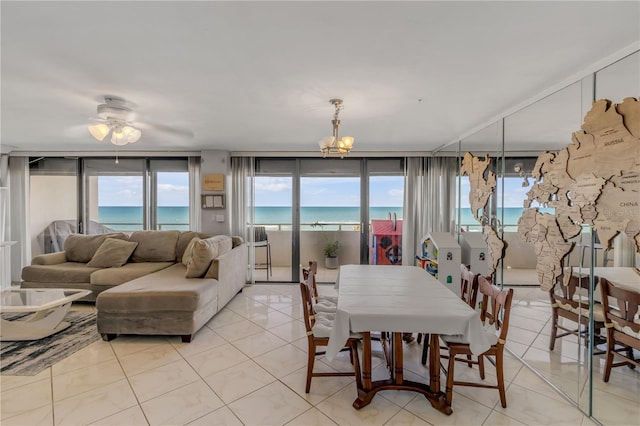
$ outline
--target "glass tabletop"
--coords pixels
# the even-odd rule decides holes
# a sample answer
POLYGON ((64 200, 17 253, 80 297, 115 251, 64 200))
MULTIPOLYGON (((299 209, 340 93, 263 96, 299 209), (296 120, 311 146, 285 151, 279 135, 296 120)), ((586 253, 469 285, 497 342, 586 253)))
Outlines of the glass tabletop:
POLYGON ((88 295, 91 291, 76 289, 7 289, 0 292, 0 309, 4 312, 13 312, 36 311, 61 305, 88 295))

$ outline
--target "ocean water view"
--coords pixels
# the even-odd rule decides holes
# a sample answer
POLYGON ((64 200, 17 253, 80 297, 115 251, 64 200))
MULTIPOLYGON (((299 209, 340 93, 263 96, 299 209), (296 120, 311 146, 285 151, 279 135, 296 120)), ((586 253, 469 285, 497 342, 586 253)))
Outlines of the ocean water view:
MULTIPOLYGON (((312 224, 322 225, 322 229, 327 230, 333 229, 332 224, 358 224, 360 220, 360 207, 301 207, 301 221, 302 229, 313 229, 312 224)), ((99 206, 98 211, 98 218, 100 223, 117 230, 137 230, 142 229, 143 207, 127 206, 99 206)), ((162 206, 157 209, 159 229, 174 229, 185 230, 189 229, 189 208, 185 206, 162 206)), ((292 207, 282 207, 260 206, 255 208, 255 223, 265 225, 290 225, 292 221, 292 207)), ((387 219, 390 213, 395 214, 398 219, 403 219, 403 207, 370 207, 370 219, 387 219)), ((505 226, 515 227, 522 213, 522 208, 513 207, 504 209, 504 218, 503 222, 505 226)), ((479 229, 479 225, 475 220, 469 208, 462 208, 461 213, 461 224, 469 229, 479 229)), ((552 213, 554 209, 539 209, 545 212, 552 213)))

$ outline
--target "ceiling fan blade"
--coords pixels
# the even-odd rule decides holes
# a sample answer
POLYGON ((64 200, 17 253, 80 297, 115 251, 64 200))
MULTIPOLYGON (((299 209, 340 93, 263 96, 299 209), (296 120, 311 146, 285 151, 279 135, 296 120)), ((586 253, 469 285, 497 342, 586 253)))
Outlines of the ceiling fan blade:
POLYGON ((65 136, 76 138, 79 137, 88 137, 90 138, 91 136, 88 129, 88 125, 86 124, 79 124, 81 125, 76 125, 67 128, 63 131, 65 136))
POLYGON ((141 122, 135 122, 131 125, 137 128, 145 130, 155 130, 176 135, 181 136, 187 138, 194 138, 194 132, 188 129, 160 124, 159 123, 141 122))

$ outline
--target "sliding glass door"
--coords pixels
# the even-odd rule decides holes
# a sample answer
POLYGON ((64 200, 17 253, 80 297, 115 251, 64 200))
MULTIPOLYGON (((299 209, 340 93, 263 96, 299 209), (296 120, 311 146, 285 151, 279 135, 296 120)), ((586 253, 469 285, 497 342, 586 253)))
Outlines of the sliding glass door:
POLYGON ((115 231, 189 229, 190 194, 188 158, 120 158, 117 164, 114 158, 84 158, 38 157, 30 159, 30 222, 32 255, 61 251, 66 237, 72 233, 96 234, 115 231))
MULTIPOLYGON (((392 217, 401 223, 404 184, 403 159, 280 159, 266 158, 256 160, 253 226, 265 228, 271 249, 272 276, 258 270, 253 273, 255 281, 294 282, 299 280, 300 265, 305 265, 312 260, 318 261, 318 278, 320 282, 334 282, 337 274, 339 265, 369 263, 371 238, 370 233, 370 217, 385 221, 392 217)), ((263 267, 266 261, 264 249, 257 247, 254 254, 254 268, 263 267)), ((401 253, 391 248, 390 255, 393 260, 401 260, 401 253)))

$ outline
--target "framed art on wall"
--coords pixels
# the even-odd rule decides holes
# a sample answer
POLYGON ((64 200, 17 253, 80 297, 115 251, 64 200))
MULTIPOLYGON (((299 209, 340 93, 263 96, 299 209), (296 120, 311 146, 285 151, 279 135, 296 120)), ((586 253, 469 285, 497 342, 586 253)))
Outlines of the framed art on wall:
POLYGON ((201 204, 203 209, 221 209, 225 208, 225 203, 224 194, 209 194, 205 195, 201 195, 201 204))

